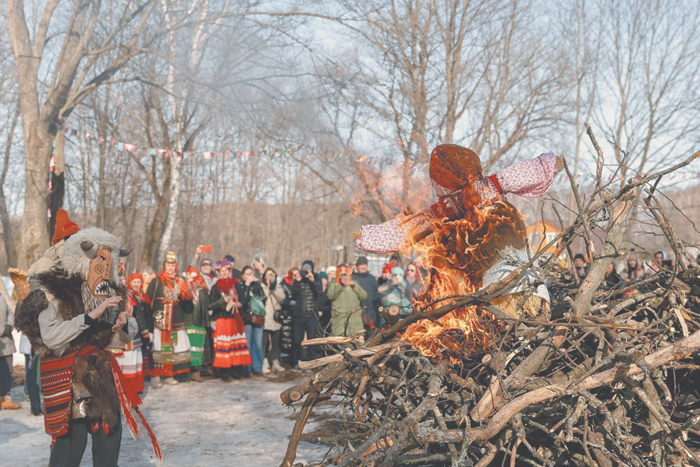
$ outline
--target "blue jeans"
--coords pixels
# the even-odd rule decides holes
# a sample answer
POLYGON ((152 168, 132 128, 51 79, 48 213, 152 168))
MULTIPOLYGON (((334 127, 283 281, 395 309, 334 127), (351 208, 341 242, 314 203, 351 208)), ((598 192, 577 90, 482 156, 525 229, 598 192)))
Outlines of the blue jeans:
POLYGON ((263 327, 254 327, 249 324, 245 324, 245 332, 247 344, 252 360, 252 371, 256 373, 261 372, 263 367, 263 349, 262 345, 263 337, 263 327))

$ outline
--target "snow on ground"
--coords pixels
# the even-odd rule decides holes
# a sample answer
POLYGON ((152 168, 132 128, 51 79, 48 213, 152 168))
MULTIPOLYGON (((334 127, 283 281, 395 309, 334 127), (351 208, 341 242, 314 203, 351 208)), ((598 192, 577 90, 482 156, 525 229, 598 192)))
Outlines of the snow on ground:
MULTIPOLYGON (((155 431, 165 456, 164 466, 278 466, 282 461, 298 410, 286 407, 280 402, 279 393, 301 381, 302 376, 296 379, 275 378, 268 375, 225 383, 219 380, 209 380, 202 383, 182 383, 153 390, 146 389, 142 408, 146 418, 155 431)), ((31 416, 28 401, 23 402, 23 385, 12 389, 12 400, 22 402, 22 409, 14 411, 0 410, 0 464, 14 467, 27 466, 44 466, 48 464, 50 437, 44 433, 43 418, 31 416)), ((119 466, 124 467, 156 464, 147 435, 134 441, 124 425, 119 466)), ((320 460, 327 451, 327 447, 303 442, 299 444, 297 462, 320 460)), ((92 466, 91 442, 89 441, 81 466, 92 466)), ((315 423, 311 420, 307 425, 306 432, 315 429, 315 423)))

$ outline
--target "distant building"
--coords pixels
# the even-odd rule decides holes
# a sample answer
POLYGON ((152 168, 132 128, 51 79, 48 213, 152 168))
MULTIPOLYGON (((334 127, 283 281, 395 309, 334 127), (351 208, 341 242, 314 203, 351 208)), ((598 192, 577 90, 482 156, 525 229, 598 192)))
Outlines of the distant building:
MULTIPOLYGON (((558 224, 558 222, 554 223, 546 221, 540 221, 527 227, 527 237, 533 253, 538 251, 551 242, 560 234, 562 230, 558 224)), ((545 255, 550 255, 554 253, 557 245, 555 244, 545 250, 545 255)))
MULTIPOLYGON (((544 247, 556 238, 562 231, 562 229, 558 221, 542 221, 527 226, 527 232, 528 240, 532 249, 533 253, 544 247)), ((595 250, 599 253, 603 248, 606 236, 605 231, 597 227, 591 228, 591 235, 595 250)), ((590 261, 585 241, 583 237, 576 237, 570 245, 573 255, 582 254, 590 261)), ((556 250, 556 244, 545 250, 544 254, 547 256, 552 255, 556 250)), ((566 252, 562 252, 557 261, 566 261, 567 257, 566 252)))

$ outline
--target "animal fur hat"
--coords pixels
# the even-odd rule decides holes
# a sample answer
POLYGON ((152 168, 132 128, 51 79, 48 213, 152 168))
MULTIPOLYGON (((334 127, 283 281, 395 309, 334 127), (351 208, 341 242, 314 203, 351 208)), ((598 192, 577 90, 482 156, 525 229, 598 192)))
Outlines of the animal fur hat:
POLYGON ((130 254, 131 250, 121 250, 117 237, 110 233, 95 227, 89 227, 74 234, 66 240, 65 244, 60 254, 57 265, 64 270, 70 275, 76 274, 85 279, 88 275, 91 261, 95 256, 98 250, 104 248, 108 248, 112 255, 112 280, 116 280, 118 276, 118 258, 126 256, 130 254))

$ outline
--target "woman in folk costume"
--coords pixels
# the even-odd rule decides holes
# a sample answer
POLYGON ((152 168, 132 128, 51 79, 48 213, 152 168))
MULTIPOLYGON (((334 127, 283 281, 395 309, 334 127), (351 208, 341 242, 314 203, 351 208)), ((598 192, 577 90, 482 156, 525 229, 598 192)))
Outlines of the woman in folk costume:
MULTIPOLYGON (((554 176, 563 165, 561 159, 552 154, 543 154, 536 158, 517 163, 489 177, 484 176, 478 156, 472 150, 447 143, 436 147, 431 154, 430 177, 439 201, 426 211, 415 215, 397 218, 383 224, 363 226, 356 245, 361 250, 385 254, 397 251, 422 253, 422 265, 428 272, 425 291, 417 301, 420 306, 451 295, 469 294, 500 280, 530 259, 524 222, 516 208, 504 198, 509 193, 530 197, 544 195, 552 185, 554 176)), ((447 356, 456 360, 469 357, 473 352, 488 346, 492 317, 477 307, 459 308, 436 322, 422 320, 410 326, 403 336, 428 356, 447 356)), ((532 316, 548 312, 549 295, 544 285, 535 286, 536 278, 531 271, 524 281, 509 294, 499 298, 495 303, 517 318, 524 314, 532 316)))
POLYGON ((34 351, 40 358, 41 383, 44 400, 46 430, 54 442, 49 463, 53 467, 79 467, 86 446, 88 433, 92 436, 93 465, 114 467, 118 465, 123 415, 133 436, 140 434, 133 411, 139 416, 151 439, 157 458, 163 459, 155 436, 138 409, 141 400, 124 376, 116 360, 106 347, 116 340, 126 343, 138 333, 125 290, 115 283, 118 257, 128 255, 129 251, 121 250, 116 236, 97 228, 88 228, 74 233, 65 242, 50 268, 30 277, 31 290, 18 309, 15 326, 29 338, 34 351))
POLYGON ((144 379, 143 368, 149 367, 144 364, 144 357, 142 345, 148 345, 149 341, 148 330, 148 326, 144 317, 140 299, 142 295, 140 290, 142 283, 142 278, 140 274, 136 273, 130 275, 127 280, 127 298, 132 308, 133 316, 137 322, 139 334, 130 342, 125 344, 118 342, 114 342, 110 345, 110 349, 119 365, 125 377, 125 384, 133 387, 136 392, 143 392, 144 388, 144 379))
POLYGON ((234 375, 233 371, 235 367, 251 365, 252 361, 248 349, 243 321, 239 311, 241 304, 238 298, 236 286, 239 282, 232 276, 233 270, 232 265, 227 259, 217 265, 219 276, 210 292, 209 307, 211 319, 214 323, 213 337, 215 354, 213 363, 213 367, 219 369, 221 377, 224 381, 230 381, 234 375))
POLYGON ((204 381, 201 376, 202 367, 211 364, 211 353, 210 355, 207 330, 210 325, 208 309, 209 299, 209 292, 204 277, 197 268, 193 266, 189 266, 186 272, 188 286, 191 290, 192 306, 185 315, 186 331, 189 339, 191 356, 192 357, 191 366, 192 372, 191 379, 197 382, 204 381))
POLYGON ((144 297, 144 313, 153 324, 153 362, 151 386, 158 389, 163 384, 176 385, 175 375, 189 373, 191 357, 189 340, 185 328, 185 312, 183 308, 189 305, 191 299, 186 282, 177 277, 178 265, 175 252, 168 252, 161 272, 151 282, 144 297))

